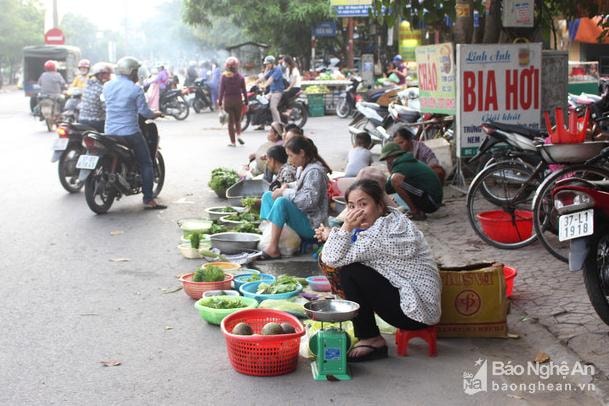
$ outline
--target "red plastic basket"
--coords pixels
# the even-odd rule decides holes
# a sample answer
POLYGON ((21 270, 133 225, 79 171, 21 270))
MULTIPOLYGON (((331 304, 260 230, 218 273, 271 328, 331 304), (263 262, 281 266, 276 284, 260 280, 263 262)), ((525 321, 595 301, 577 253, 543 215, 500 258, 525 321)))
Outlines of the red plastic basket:
POLYGON ((532 211, 522 210, 515 210, 515 225, 511 213, 500 210, 477 213, 477 217, 480 222, 484 234, 493 240, 502 243, 514 243, 526 240, 532 235, 533 229, 533 223, 532 221, 533 215, 532 211))
POLYGON ((185 293, 195 300, 201 299, 202 295, 205 291, 214 290, 231 290, 231 283, 234 277, 230 274, 225 274, 225 277, 223 281, 213 282, 193 282, 192 279, 194 273, 183 274, 179 279, 183 286, 185 293))
POLYGON ((516 269, 512 267, 504 265, 503 270, 504 277, 506 286, 506 296, 507 298, 511 298, 513 289, 514 281, 514 280, 518 273, 516 269))
POLYGON ((261 376, 273 376, 286 374, 292 372, 297 368, 300 343, 300 337, 305 334, 304 327, 297 318, 285 312, 268 309, 246 309, 235 312, 224 318, 221 323, 221 328, 226 341, 228 356, 231 364, 236 371, 246 375, 261 376), (295 328, 295 333, 265 336, 260 334, 263 326, 270 322, 289 323, 295 328), (248 336, 231 334, 232 328, 240 322, 244 322, 250 325, 254 331, 254 335, 248 336))

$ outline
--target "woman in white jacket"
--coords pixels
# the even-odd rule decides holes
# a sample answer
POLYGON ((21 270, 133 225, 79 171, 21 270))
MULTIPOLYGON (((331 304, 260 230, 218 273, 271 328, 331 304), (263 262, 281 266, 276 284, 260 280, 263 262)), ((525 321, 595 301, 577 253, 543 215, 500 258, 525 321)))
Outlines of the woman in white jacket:
POLYGON ((441 308, 440 298, 441 284, 438 270, 423 235, 407 217, 395 209, 387 208, 384 202, 384 192, 377 182, 370 180, 360 180, 349 187, 345 194, 348 212, 341 228, 318 227, 316 237, 325 243, 321 255, 322 262, 331 267, 340 268, 340 283, 346 299, 356 302, 360 305, 359 313, 353 321, 355 334, 360 340, 349 352, 348 359, 351 363, 387 357, 387 346, 375 322, 374 313, 393 326, 409 330, 422 328, 439 323, 441 308))

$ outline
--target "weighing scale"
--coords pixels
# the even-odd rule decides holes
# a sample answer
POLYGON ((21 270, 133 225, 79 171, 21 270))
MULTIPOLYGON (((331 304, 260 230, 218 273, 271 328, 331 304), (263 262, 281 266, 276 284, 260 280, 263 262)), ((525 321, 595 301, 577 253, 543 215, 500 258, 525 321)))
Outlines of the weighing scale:
POLYGON ((359 311, 359 305, 353 301, 328 299, 309 302, 304 305, 305 313, 310 319, 321 322, 321 328, 309 341, 309 348, 316 358, 311 364, 313 378, 318 381, 333 379, 340 380, 351 380, 347 365, 347 352, 350 346, 350 337, 342 328, 342 322, 353 319, 359 311), (339 323, 338 327, 334 326, 324 328, 324 322, 339 323))

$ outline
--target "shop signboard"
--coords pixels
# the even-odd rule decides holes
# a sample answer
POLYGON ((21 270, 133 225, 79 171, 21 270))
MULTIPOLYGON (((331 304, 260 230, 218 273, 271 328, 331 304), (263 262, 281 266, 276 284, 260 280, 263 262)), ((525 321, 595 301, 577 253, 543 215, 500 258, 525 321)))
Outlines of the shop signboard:
POLYGON ((312 35, 319 38, 324 37, 335 37, 337 32, 336 22, 332 21, 324 21, 314 26, 312 31, 312 35))
POLYGON ((502 22, 504 27, 525 27, 530 28, 534 26, 534 0, 503 0, 503 15, 502 22))
MULTIPOLYGON (((330 0, 330 5, 338 17, 368 17, 372 6, 373 0, 330 0)), ((388 9, 384 6, 382 6, 382 13, 386 14, 388 9)))
POLYGON ((469 157, 475 154, 485 135, 479 125, 487 121, 494 121, 510 124, 524 125, 536 129, 540 127, 541 96, 541 58, 542 50, 541 43, 529 43, 525 44, 511 44, 473 45, 457 44, 457 153, 459 157, 469 157))
POLYGON ((441 44, 424 46, 417 47, 415 52, 418 72, 419 94, 419 98, 422 112, 438 113, 445 114, 455 114, 456 106, 455 71, 453 46, 450 42, 441 44))

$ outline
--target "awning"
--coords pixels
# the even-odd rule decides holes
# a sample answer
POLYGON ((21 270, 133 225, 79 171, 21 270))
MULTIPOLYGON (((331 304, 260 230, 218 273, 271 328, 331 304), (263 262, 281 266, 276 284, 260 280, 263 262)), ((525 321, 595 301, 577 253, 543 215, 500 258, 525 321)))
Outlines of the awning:
MULTIPOLYGON (((572 22, 569 27, 569 33, 570 39, 584 43, 595 44, 599 44, 598 39, 603 30, 598 24, 601 20, 600 16, 590 18, 581 18, 572 22)), ((609 36, 606 36, 600 44, 609 44, 609 36)))

